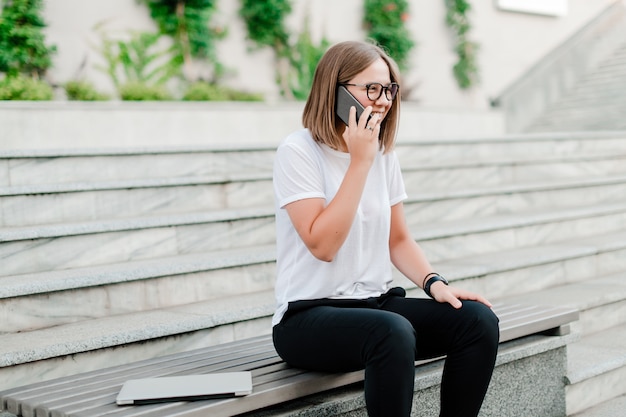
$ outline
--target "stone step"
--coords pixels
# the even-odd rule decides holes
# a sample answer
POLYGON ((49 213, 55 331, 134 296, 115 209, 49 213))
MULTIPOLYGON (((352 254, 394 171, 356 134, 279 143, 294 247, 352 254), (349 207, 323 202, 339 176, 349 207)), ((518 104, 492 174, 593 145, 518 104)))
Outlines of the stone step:
MULTIPOLYGON (((194 239, 204 245, 196 253, 170 254, 144 260, 137 260, 98 266, 89 266, 51 270, 0 277, 0 333, 22 331, 53 326, 82 319, 164 307, 222 296, 229 296, 244 292, 262 291, 273 287, 274 269, 273 227, 253 227, 242 221, 242 226, 232 228, 236 233, 232 236, 213 231, 202 233, 194 239), (255 235, 264 232, 266 246, 256 246, 263 240, 255 235), (77 295, 82 300, 79 305, 74 300, 77 295), (219 247, 224 242, 230 244, 219 247)), ((412 224, 413 234, 432 262, 446 262, 450 257, 465 258, 498 251, 519 249, 527 246, 544 245, 626 229, 626 202, 620 204, 574 208, 567 210, 537 212, 431 225, 412 224)), ((20 259, 7 257, 7 268, 20 263, 20 259)), ((64 251, 69 255, 76 254, 76 249, 64 251)), ((58 254, 63 251, 58 248, 50 251, 58 254)), ((92 246, 85 243, 80 247, 92 246)))
MULTIPOLYGON (((273 204, 271 173, 254 173, 222 176, 135 180, 0 187, 0 225, 13 227, 104 219, 129 218, 138 216, 172 214, 257 206, 273 204)), ((480 187, 504 186, 508 184, 563 179, 574 181, 602 175, 626 176, 626 150, 620 154, 614 150, 610 153, 568 156, 546 156, 529 159, 507 159, 487 161, 469 161, 454 163, 425 164, 417 168, 409 167, 404 170, 404 177, 407 189, 411 195, 444 189, 453 190, 480 187)))
MULTIPOLYGON (((494 299, 500 299, 529 293, 569 283, 582 282, 594 277, 616 274, 626 269, 626 229, 606 234, 567 240, 551 244, 497 251, 458 258, 453 257, 433 264, 435 269, 449 280, 456 281, 458 285, 494 299)), ((410 289, 416 286, 398 273, 394 276, 398 284, 410 289)))
POLYGON ((28 332, 2 335, 3 342, 0 346, 0 390, 30 383, 159 356, 269 333, 271 329, 271 316, 274 306, 272 292, 241 295, 234 298, 222 298, 164 309, 132 313, 89 320, 28 332))
POLYGON ((92 267, 0 277, 0 334, 38 330, 86 320, 167 308, 204 301, 271 290, 275 279, 275 249, 273 245, 249 248, 215 251, 92 267))
POLYGON ((597 117, 582 117, 564 120, 559 122, 551 121, 541 122, 529 128, 529 131, 544 132, 551 132, 549 131, 559 132, 565 129, 590 130, 595 130, 626 129, 626 124, 621 118, 617 118, 614 116, 603 115, 602 119, 598 119, 597 117))
POLYGON ((469 187, 457 189, 426 191, 422 189, 411 192, 420 186, 409 182, 406 184, 409 197, 405 202, 405 210, 407 217, 417 216, 423 223, 448 221, 522 212, 552 208, 561 208, 577 206, 583 201, 589 204, 602 204, 609 203, 622 196, 626 181, 626 176, 617 175, 613 176, 550 180, 546 179, 530 183, 509 184, 483 187, 469 187))
POLYGON ((130 148, 35 150, 0 150, 0 186, 23 186, 91 182, 107 182, 128 180, 171 179, 189 177, 199 177, 222 176, 232 174, 238 175, 253 172, 271 172, 275 150, 275 146, 263 145, 248 145, 226 146, 213 145, 207 146, 130 148))
POLYGON ((134 216, 183 213, 191 211, 197 212, 273 204, 273 196, 271 192, 271 174, 255 174, 188 178, 136 180, 93 183, 76 183, 10 187, 0 188, 0 204, 2 224, 11 227, 39 224, 57 223, 116 218, 130 218, 134 216))
POLYGON ((622 416, 624 412, 623 405, 618 414, 612 414, 615 410, 609 402, 616 401, 625 405, 624 400, 626 396, 626 359, 626 323, 610 328, 604 331, 588 335, 576 342, 568 345, 568 370, 566 384, 567 414, 579 417, 587 416, 602 417, 600 416, 613 417, 622 416), (606 407, 609 411, 603 414, 598 411, 606 407))
POLYGON ((622 59, 607 62, 595 69, 594 72, 583 78, 571 91, 570 96, 582 91, 592 91, 595 89, 604 89, 608 86, 613 86, 619 89, 624 87, 623 83, 618 82, 626 75, 626 59, 620 58, 622 59))
POLYGON ((613 71, 595 74, 577 85, 564 97, 560 100, 566 101, 577 96, 593 96, 596 94, 605 94, 622 91, 625 89, 623 82, 620 82, 626 74, 626 65, 624 68, 619 71, 613 71))
MULTIPOLYGON (((608 119, 616 119, 623 110, 626 105, 626 101, 620 102, 616 102, 612 100, 601 99, 585 102, 581 101, 573 104, 569 107, 557 108, 547 113, 539 121, 549 120, 553 123, 562 123, 569 120, 573 122, 575 127, 578 119, 583 118, 585 122, 602 122, 608 119)), ((570 126, 567 128, 571 129, 574 127, 570 126)), ((611 126, 610 129, 616 129, 611 126)), ((582 121, 578 120, 578 123, 582 121)))
POLYGON ((581 99, 591 99, 595 97, 599 98, 604 97, 614 97, 617 103, 624 100, 620 95, 626 88, 620 80, 622 80, 626 74, 626 68, 622 74, 607 74, 605 77, 586 80, 586 82, 577 86, 566 96, 559 102, 559 108, 561 103, 573 101, 581 99))
MULTIPOLYGON (((96 368, 182 350, 201 345, 208 345, 236 338, 269 333, 269 322, 274 306, 272 289, 260 292, 201 301, 180 306, 101 317, 27 332, 3 334, 0 349, 0 380, 12 386, 22 385, 33 381, 96 368), (66 361, 69 355, 73 361, 66 361)), ((460 286, 480 292, 494 300, 516 293, 520 294, 538 291, 567 282, 587 281, 596 276, 602 276, 625 270, 626 248, 626 231, 564 242, 552 245, 498 252, 437 263, 437 269, 460 286)), ((129 293, 126 299, 130 305, 135 301, 135 294, 129 293)), ((56 304, 56 293, 50 293, 49 304, 56 304)), ((420 290, 408 288, 412 293, 423 294, 420 290)))
POLYGON ((619 61, 607 62, 599 67, 592 73, 581 80, 579 84, 574 87, 569 95, 574 95, 581 91, 590 92, 597 88, 598 89, 604 89, 608 86, 613 86, 619 89, 623 89, 623 83, 618 82, 626 73, 626 60, 621 60, 619 61))
POLYGON ((626 124, 623 114, 626 109, 626 102, 624 98, 626 91, 623 80, 626 75, 626 46, 621 46, 609 57, 590 73, 577 82, 576 86, 533 122, 528 130, 532 132, 567 131, 576 130, 580 131, 589 130, 605 130, 626 129, 626 124))
POLYGON ((407 217, 407 223, 411 229, 413 237, 418 241, 430 260, 434 262, 447 259, 452 252, 458 257, 474 256, 499 250, 505 250, 544 245, 595 235, 609 233, 626 229, 626 201, 619 203, 610 203, 592 206, 583 206, 552 210, 537 210, 485 217, 480 217, 444 222, 422 223, 422 218, 417 215, 407 217))
MULTIPOLYGON (((624 228, 624 201, 612 201, 626 181, 626 176, 613 178, 589 179, 584 183, 590 190, 574 188, 582 185, 571 181, 501 187, 430 194, 406 202, 406 222, 414 228, 418 240, 422 241, 435 260, 446 254, 448 245, 453 244, 462 254, 469 249, 473 254, 485 251, 485 243, 491 241, 509 248, 550 241, 550 229, 557 227, 564 236, 573 236, 577 233, 600 232, 624 228), (557 207, 567 201, 578 204, 572 207, 557 207), (579 206, 584 190, 585 206, 579 206), (547 206, 551 202, 557 209, 547 206)), ((0 257, 3 261, 2 276, 77 268, 207 251, 272 243, 276 237, 272 206, 265 207, 173 215, 9 228, 0 228, 0 257)))
MULTIPOLYGON (((271 172, 275 145, 223 145, 175 147, 84 149, 36 150, 0 150, 0 187, 11 187, 90 182, 109 182, 130 180, 169 179, 184 177, 203 177, 237 175, 248 173, 271 172)), ((567 155, 610 154, 615 151, 623 153, 626 149, 622 139, 626 137, 626 132, 585 132, 587 133, 509 135, 503 136, 466 139, 411 140, 407 138, 400 139, 396 148, 404 168, 419 167, 425 164, 456 163, 479 160, 492 160, 518 158, 524 159, 536 157, 567 155)))
POLYGON ((413 168, 408 162, 403 170, 403 176, 406 186, 413 192, 435 190, 444 188, 450 190, 473 187, 479 184, 483 187, 529 182, 563 179, 571 179, 605 175, 618 175, 626 173, 626 149, 623 153, 614 150, 610 153, 576 155, 554 156, 550 155, 525 158, 521 157, 515 158, 511 157, 487 161, 469 159, 465 161, 447 163, 441 162, 421 164, 418 168, 413 168))
POLYGON ((425 141, 402 141, 394 148, 400 161, 400 165, 405 169, 425 167, 432 168, 442 164, 453 165, 497 163, 507 163, 511 161, 519 161, 525 163, 539 162, 546 159, 571 158, 599 155, 622 154, 626 151, 626 146, 623 139, 626 138, 626 131, 604 132, 537 133, 518 135, 509 135, 493 138, 425 141))
MULTIPOLYGON (((122 218, 137 216, 169 214, 248 207, 274 204, 270 172, 224 176, 134 180, 93 183, 77 183, 7 187, 0 188, 0 225, 15 227, 30 225, 122 218)), ((425 201, 490 196, 501 194, 544 192, 547 187, 567 193, 566 189, 596 186, 611 186, 626 179, 624 160, 626 153, 613 151, 611 155, 573 156, 566 162, 550 157, 524 161, 503 160, 484 165, 476 160, 458 165, 427 165, 417 169, 406 168, 405 181, 409 195, 425 201), (449 193, 441 192, 442 188, 448 189, 449 193)), ((559 194, 559 202, 568 201, 568 196, 559 194)))
POLYGON ((0 229, 0 257, 3 265, 0 276, 87 267, 131 261, 142 260, 233 248, 240 248, 273 243, 275 238, 275 225, 271 208, 233 211, 223 211, 173 216, 163 216, 29 227, 0 229))
MULTIPOLYGON (((572 330, 581 334, 584 338, 593 339, 593 335, 599 334, 623 327, 626 332, 626 291, 626 269, 615 272, 589 276, 585 279, 574 282, 564 276, 564 281, 560 284, 529 293, 505 297, 499 300, 507 303, 522 302, 544 305, 552 303, 557 305, 577 308, 580 312, 579 320, 572 325, 572 330)), ((622 333, 623 343, 626 343, 626 334, 622 333)), ((626 349, 623 353, 625 365, 626 365, 626 349)))
POLYGON ((607 86, 606 90, 602 90, 585 92, 581 91, 568 97, 559 103, 557 107, 542 117, 545 119, 548 118, 548 114, 557 116, 561 114, 568 114, 568 112, 588 112, 588 114, 601 114, 599 110, 606 110, 623 108, 626 103, 624 96, 626 92, 626 87, 622 90, 614 87, 607 86))
POLYGON ((623 417, 624 411, 626 408, 626 395, 622 395, 622 396, 609 400, 587 409, 578 413, 572 414, 567 414, 571 417, 623 417))

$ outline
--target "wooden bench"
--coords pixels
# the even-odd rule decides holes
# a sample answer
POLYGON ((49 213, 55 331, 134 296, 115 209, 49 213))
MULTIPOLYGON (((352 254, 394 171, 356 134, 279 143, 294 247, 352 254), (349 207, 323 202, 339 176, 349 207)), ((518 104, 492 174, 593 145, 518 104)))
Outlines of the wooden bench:
MULTIPOLYGON (((249 412, 331 389, 346 386, 363 380, 363 371, 335 374, 305 371, 288 366, 276 354, 270 336, 258 337, 166 356, 155 358, 10 389, 0 393, 0 407, 18 416, 31 417, 94 417, 108 415, 119 417, 148 416, 229 416, 249 412), (245 397, 187 402, 175 402, 136 406, 117 406, 115 399, 123 383, 128 379, 235 371, 251 371, 253 376, 253 393, 245 397)), ((523 305, 495 305, 494 310, 500 319, 501 343, 538 333, 554 335, 560 335, 569 333, 569 323, 578 319, 578 311, 572 308, 523 305)), ((422 365, 429 361, 416 362, 416 371, 422 365)))

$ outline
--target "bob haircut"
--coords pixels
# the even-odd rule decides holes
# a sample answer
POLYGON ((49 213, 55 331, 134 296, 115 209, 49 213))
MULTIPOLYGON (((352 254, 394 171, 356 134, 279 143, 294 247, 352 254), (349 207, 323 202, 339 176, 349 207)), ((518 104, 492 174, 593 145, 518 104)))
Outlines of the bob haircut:
MULTIPOLYGON (((378 59, 382 58, 389 68, 391 82, 399 83, 399 71, 396 63, 389 55, 378 46, 371 43, 352 41, 345 41, 337 44, 328 49, 318 63, 313 79, 311 91, 304 108, 302 120, 303 126, 310 131, 314 140, 336 149, 340 148, 343 140, 340 134, 340 128, 343 124, 336 114, 335 110, 336 102, 336 95, 339 84, 348 82, 378 59)), ((380 137, 380 147, 385 153, 393 149, 399 118, 401 88, 393 101, 390 110, 381 124, 380 137)))

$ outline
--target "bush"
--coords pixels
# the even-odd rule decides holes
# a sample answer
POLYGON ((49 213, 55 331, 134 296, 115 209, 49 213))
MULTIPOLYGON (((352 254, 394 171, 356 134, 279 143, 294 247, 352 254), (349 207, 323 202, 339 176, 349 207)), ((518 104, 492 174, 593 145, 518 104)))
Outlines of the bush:
POLYGON ((37 101, 41 101, 52 100, 53 96, 53 90, 51 86, 44 81, 26 77, 24 76, 17 76, 13 77, 8 77, 0 82, 0 100, 14 100, 37 101))
POLYGON ((52 64, 51 56, 56 52, 56 47, 46 45, 44 31, 46 25, 43 19, 43 0, 14 0, 10 1, 0 1, 0 72, 4 72, 13 77, 22 74, 42 76, 52 64))
POLYGON ((262 95, 258 94, 244 92, 217 85, 204 82, 197 82, 188 87, 183 97, 183 100, 188 101, 262 101, 263 99, 262 95))
POLYGON ((130 83, 127 83, 119 87, 120 98, 125 101, 163 101, 172 100, 171 96, 164 87, 157 85, 149 85, 137 82, 130 83))
POLYGON ((409 58, 410 52, 415 45, 410 33, 405 24, 409 18, 408 8, 410 3, 406 0, 365 0, 364 5, 364 15, 363 20, 368 36, 387 51, 394 59, 398 65, 401 71, 407 71, 409 64, 409 58))
POLYGON ((70 81, 65 84, 65 89, 67 96, 69 100, 92 101, 101 101, 108 100, 111 98, 109 96, 103 93, 98 92, 92 84, 88 82, 84 81, 70 81))

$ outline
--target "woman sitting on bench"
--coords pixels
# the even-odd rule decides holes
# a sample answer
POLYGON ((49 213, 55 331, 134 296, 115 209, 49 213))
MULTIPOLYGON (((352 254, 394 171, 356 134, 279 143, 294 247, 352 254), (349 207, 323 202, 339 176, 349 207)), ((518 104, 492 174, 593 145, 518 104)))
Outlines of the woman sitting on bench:
POLYGON ((365 369, 365 396, 368 414, 372 416, 401 417, 410 415, 414 390, 415 360, 447 355, 442 379, 440 417, 469 417, 478 415, 494 368, 499 336, 498 321, 488 301, 481 296, 452 286, 432 268, 418 244, 412 238, 405 221, 403 201, 407 197, 397 157, 393 150, 400 109, 399 73, 396 64, 382 49, 369 43, 344 42, 331 47, 319 62, 303 115, 304 129, 289 135, 278 148, 274 166, 277 236, 277 276, 276 287, 277 309, 273 318, 273 339, 277 352, 289 365, 312 370, 338 372, 365 369), (429 295, 431 299, 407 298, 402 288, 392 286, 392 264, 429 295), (357 118, 357 108, 363 113, 357 118))

